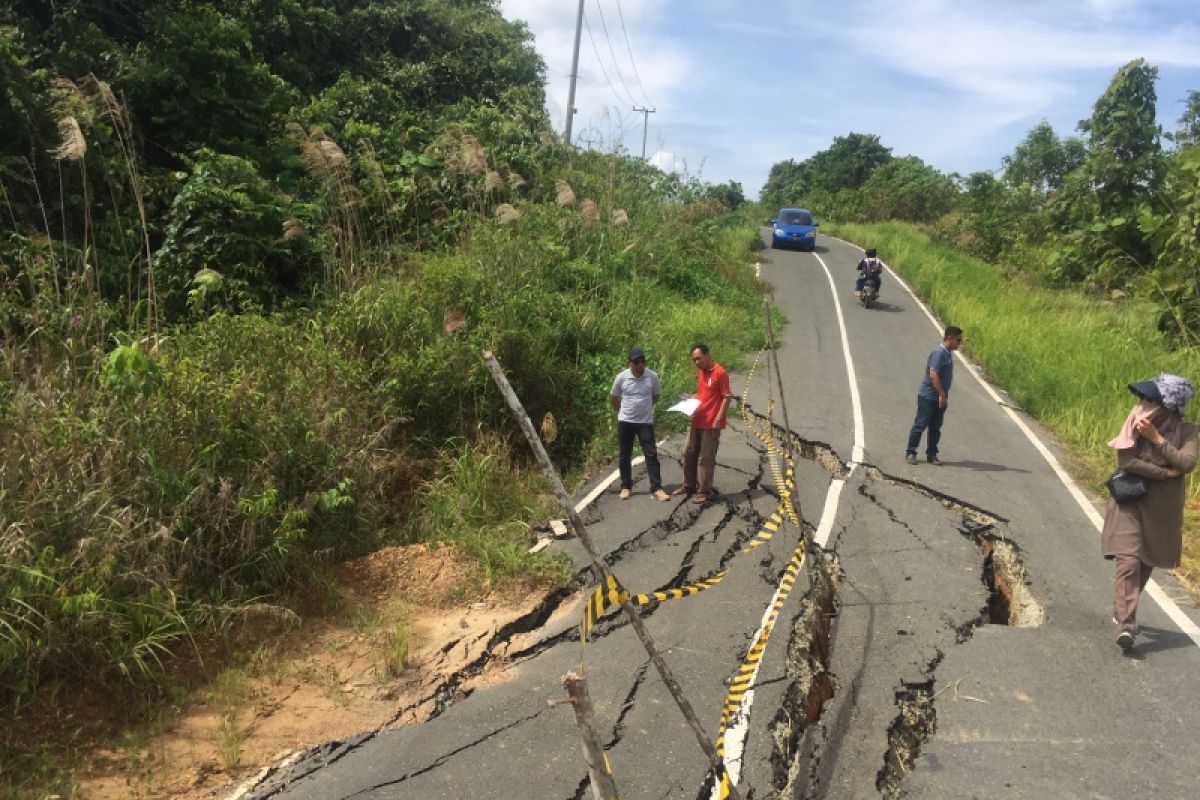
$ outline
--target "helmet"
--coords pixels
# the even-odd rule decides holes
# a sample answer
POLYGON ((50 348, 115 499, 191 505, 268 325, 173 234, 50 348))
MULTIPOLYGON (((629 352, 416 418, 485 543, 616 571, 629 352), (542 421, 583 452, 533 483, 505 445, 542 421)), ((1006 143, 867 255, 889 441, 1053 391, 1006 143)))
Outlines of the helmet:
POLYGON ((865 257, 870 258, 874 258, 877 256, 877 252, 875 248, 869 248, 865 250, 865 257))

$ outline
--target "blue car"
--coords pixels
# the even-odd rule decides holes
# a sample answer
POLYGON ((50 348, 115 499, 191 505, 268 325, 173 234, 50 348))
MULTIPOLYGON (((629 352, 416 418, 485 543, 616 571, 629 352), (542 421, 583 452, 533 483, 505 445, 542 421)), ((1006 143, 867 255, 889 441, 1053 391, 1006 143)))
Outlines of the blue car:
POLYGON ((772 248, 793 247, 813 251, 816 245, 816 230, 818 224, 809 210, 800 208, 782 208, 775 219, 771 220, 772 230, 772 248))

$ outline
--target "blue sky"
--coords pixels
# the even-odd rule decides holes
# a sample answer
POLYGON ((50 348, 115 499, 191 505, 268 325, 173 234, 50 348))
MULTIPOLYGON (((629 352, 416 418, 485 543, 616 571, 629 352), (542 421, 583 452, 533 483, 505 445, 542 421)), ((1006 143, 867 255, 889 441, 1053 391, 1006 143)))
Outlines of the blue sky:
MULTIPOLYGON (((1188 0, 847 0, 832 2, 742 0, 586 0, 580 63, 575 143, 642 153, 642 118, 630 106, 650 106, 647 153, 658 165, 715 182, 737 179, 750 197, 756 196, 774 162, 808 157, 850 131, 878 134, 895 155, 916 155, 943 171, 999 170, 1001 160, 1037 122, 1046 118, 1060 135, 1074 133, 1119 66, 1140 55, 1159 68, 1159 122, 1172 131, 1188 90, 1200 87, 1200 1, 1188 0)), ((499 0, 505 17, 527 21, 548 68, 547 108, 558 129, 563 129, 577 0, 499 0)))

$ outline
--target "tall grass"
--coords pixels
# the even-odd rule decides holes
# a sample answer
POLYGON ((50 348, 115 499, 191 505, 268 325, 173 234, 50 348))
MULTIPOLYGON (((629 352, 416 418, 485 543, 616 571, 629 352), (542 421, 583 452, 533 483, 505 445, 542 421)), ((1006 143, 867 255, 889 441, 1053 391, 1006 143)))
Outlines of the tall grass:
POLYGON ((529 573, 563 580, 569 576, 569 565, 544 553, 529 554, 530 520, 543 520, 554 515, 557 507, 552 496, 548 495, 536 466, 526 467, 514 459, 507 441, 494 435, 483 435, 473 443, 463 442, 448 445, 440 455, 434 477, 424 483, 418 492, 415 512, 410 520, 410 536, 413 541, 451 542, 480 563, 488 583, 529 573))
MULTIPOLYGON (((1055 433, 1071 452, 1073 469, 1095 493, 1101 493, 1103 482, 1112 469, 1114 456, 1106 444, 1119 428, 1133 401, 1126 384, 1165 372, 1176 373, 1200 382, 1200 350, 1174 347, 1156 325, 1157 314, 1147 305, 1129 298, 1113 300, 1089 292, 1045 288, 930 239, 913 227, 893 222, 875 225, 829 224, 830 232, 866 247, 876 247, 886 262, 905 278, 942 319, 966 330, 966 349, 1016 401, 1055 433)), ((1193 477, 1188 483, 1188 516, 1182 572, 1195 582, 1200 576, 1200 485, 1193 477)), ((1199 404, 1193 403, 1189 416, 1195 417, 1199 404)))

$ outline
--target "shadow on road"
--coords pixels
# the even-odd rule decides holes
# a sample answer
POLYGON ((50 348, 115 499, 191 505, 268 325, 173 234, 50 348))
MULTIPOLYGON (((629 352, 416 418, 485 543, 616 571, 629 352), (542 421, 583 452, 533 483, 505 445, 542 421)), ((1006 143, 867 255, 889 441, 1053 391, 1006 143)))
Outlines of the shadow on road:
POLYGON ((1030 471, 1026 469, 1015 468, 999 464, 969 460, 948 461, 943 461, 944 466, 955 466, 983 472, 1012 472, 1027 473, 1030 471))
POLYGON ((1142 626, 1139 635, 1142 640, 1137 642, 1131 656, 1135 657, 1169 650, 1194 646, 1191 637, 1181 631, 1167 630, 1159 628, 1142 626))
POLYGON ((869 309, 873 311, 892 312, 901 312, 906 309, 902 306, 895 305, 875 299, 869 309))

